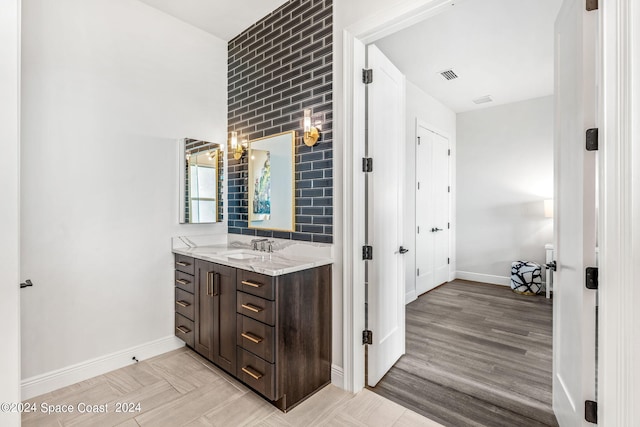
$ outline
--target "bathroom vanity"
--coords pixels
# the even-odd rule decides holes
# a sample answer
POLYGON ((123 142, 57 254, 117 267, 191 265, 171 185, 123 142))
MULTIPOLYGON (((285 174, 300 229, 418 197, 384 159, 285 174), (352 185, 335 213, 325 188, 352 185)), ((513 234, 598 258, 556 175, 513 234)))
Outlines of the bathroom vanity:
POLYGON ((191 348, 259 393, 285 412, 331 381, 331 258, 306 258, 294 255, 295 249, 270 253, 236 245, 223 245, 175 249, 175 334, 191 348))

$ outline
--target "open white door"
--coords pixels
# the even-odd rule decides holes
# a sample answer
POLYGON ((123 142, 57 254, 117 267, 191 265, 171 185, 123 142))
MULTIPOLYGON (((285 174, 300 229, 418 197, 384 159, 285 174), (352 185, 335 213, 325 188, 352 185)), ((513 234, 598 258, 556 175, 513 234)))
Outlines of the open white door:
POLYGON ((556 21, 555 32, 556 47, 555 52, 555 157, 554 161, 555 191, 554 241, 556 252, 557 271, 554 278, 553 337, 553 409, 561 427, 589 425, 585 420, 585 400, 595 401, 595 383, 596 291, 585 288, 585 268, 596 266, 596 154, 585 150, 585 130, 596 127, 596 67, 595 59, 596 45, 597 11, 586 12, 584 0, 565 0, 556 21))
POLYGON ((426 292, 448 281, 449 275, 449 191, 449 140, 443 136, 424 127, 419 125, 417 129, 418 141, 416 152, 416 223, 417 227, 416 246, 416 291, 418 295, 426 292))
POLYGON ((367 224, 368 244, 373 247, 373 260, 367 261, 368 301, 368 328, 372 331, 373 343, 368 348, 368 385, 373 387, 405 352, 404 260, 400 250, 402 235, 403 194, 401 177, 404 158, 404 94, 405 88, 404 75, 372 44, 367 50, 368 58, 368 68, 372 70, 374 80, 367 86, 368 104, 368 157, 373 158, 373 172, 368 174, 367 197, 368 220, 367 224))

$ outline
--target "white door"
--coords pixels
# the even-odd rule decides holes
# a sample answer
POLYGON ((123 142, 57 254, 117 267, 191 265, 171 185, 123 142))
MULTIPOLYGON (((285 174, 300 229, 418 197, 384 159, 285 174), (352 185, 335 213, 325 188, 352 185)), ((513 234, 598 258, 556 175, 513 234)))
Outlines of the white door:
POLYGON ((584 419, 584 400, 595 400, 595 377, 596 291, 585 289, 585 269, 596 265, 595 249, 596 243, 596 210, 595 153, 585 151, 585 130, 595 127, 596 105, 595 57, 597 12, 586 12, 583 0, 565 0, 557 18, 555 28, 555 94, 556 98, 554 170, 555 178, 555 192, 554 241, 556 252, 557 271, 554 278, 553 337, 553 408, 561 427, 589 425, 584 419))
POLYGON ((403 206, 401 180, 404 157, 404 92, 405 88, 404 75, 372 44, 367 48, 369 68, 373 70, 373 82, 367 86, 368 104, 367 119, 368 125, 367 132, 368 138, 367 155, 373 159, 373 172, 368 174, 367 192, 368 202, 367 241, 373 248, 373 261, 367 261, 368 303, 368 328, 373 333, 373 344, 368 347, 368 384, 373 387, 405 352, 404 261, 399 249, 402 244, 402 222, 403 206))
POLYGON ((417 130, 416 169, 416 223, 417 227, 416 244, 416 290, 418 295, 428 291, 448 281, 449 273, 449 167, 449 140, 443 136, 424 127, 419 125, 417 130))

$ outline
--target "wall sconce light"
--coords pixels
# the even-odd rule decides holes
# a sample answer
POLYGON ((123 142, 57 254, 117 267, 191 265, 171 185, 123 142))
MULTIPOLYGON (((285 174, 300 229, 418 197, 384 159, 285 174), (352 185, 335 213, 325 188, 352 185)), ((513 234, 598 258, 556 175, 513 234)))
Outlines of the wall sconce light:
MULTIPOLYGON (((304 112, 304 123, 303 121, 304 133, 303 142, 308 146, 314 146, 320 137, 320 132, 317 126, 312 126, 311 109, 305 109, 304 112)), ((317 122, 313 124, 318 124, 317 122)))
POLYGON ((545 218, 553 218, 554 210, 554 203, 553 199, 548 199, 544 200, 544 214, 545 218))
POLYGON ((234 159, 238 160, 241 159, 242 155, 243 155, 244 151, 243 145, 238 143, 238 137, 237 132, 233 131, 232 133, 231 131, 231 149, 233 153, 234 159))

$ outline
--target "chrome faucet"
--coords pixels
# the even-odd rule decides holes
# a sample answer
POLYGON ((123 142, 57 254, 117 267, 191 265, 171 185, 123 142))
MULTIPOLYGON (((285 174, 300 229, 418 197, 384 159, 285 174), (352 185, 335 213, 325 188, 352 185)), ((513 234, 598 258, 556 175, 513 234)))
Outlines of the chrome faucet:
POLYGON ((253 245, 253 250, 258 250, 258 243, 261 243, 260 247, 260 251, 265 251, 265 242, 267 242, 270 240, 266 238, 262 238, 260 239, 252 239, 251 242, 253 245))

